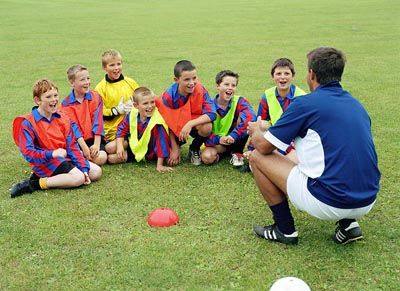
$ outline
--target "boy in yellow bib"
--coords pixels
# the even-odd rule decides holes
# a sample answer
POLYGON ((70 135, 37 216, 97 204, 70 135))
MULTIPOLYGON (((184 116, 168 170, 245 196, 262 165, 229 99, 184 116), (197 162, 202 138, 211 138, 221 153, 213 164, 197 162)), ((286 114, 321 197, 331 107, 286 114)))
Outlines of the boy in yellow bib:
POLYGON ((218 93, 213 100, 216 110, 217 115, 216 120, 213 121, 212 132, 208 137, 205 143, 206 147, 201 156, 202 160, 204 164, 211 164, 218 161, 222 156, 231 156, 230 163, 237 168, 243 166, 243 151, 248 139, 247 127, 249 122, 255 121, 256 117, 255 113, 249 102, 243 97, 239 95, 235 95, 239 77, 238 73, 228 70, 223 70, 217 74, 215 79, 218 93))
POLYGON ((170 151, 170 142, 168 132, 168 127, 155 105, 155 95, 151 90, 145 87, 138 87, 133 94, 133 108, 131 112, 126 115, 117 128, 116 137, 115 141, 110 142, 112 148, 117 150, 113 153, 109 154, 108 159, 109 163, 113 164, 118 163, 135 161, 139 162, 143 160, 157 160, 156 170, 159 172, 169 172, 174 169, 164 165, 164 161, 169 157, 170 151))

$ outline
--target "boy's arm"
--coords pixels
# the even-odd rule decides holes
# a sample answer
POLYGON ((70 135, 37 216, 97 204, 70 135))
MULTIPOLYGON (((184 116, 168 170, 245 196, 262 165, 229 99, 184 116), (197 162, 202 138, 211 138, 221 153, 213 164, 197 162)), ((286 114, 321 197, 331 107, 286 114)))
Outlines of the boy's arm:
POLYGON ((91 151, 85 141, 83 137, 81 137, 77 139, 78 144, 82 151, 85 158, 89 160, 91 160, 91 151))
POLYGON ((93 144, 90 148, 90 156, 92 157, 96 157, 99 153, 101 140, 102 136, 98 135, 95 135, 94 138, 93 144))
POLYGON ((187 122, 183 127, 179 135, 179 140, 184 141, 186 141, 187 140, 192 129, 193 128, 199 125, 200 125, 213 122, 212 121, 208 114, 204 114, 200 116, 187 122))
POLYGON ((35 141, 35 132, 32 126, 28 120, 24 120, 21 126, 21 130, 19 136, 19 149, 24 157, 29 163, 44 164, 48 163, 53 157, 53 150, 43 150, 40 148, 35 146, 34 139, 35 141))
POLYGON ((124 138, 122 137, 117 137, 116 140, 116 153, 118 158, 123 161, 124 159, 124 151, 125 153, 124 144, 124 138))
POLYGON ((169 132, 169 136, 171 147, 171 149, 168 161, 167 162, 168 165, 171 166, 175 166, 179 164, 180 162, 181 157, 180 154, 180 148, 178 144, 177 143, 175 134, 174 134, 171 129, 169 132))
POLYGON ((67 147, 66 152, 67 150, 67 155, 71 160, 74 165, 80 170, 85 173, 89 172, 90 168, 90 165, 88 161, 84 156, 78 146, 78 144, 75 137, 73 136, 72 131, 68 134, 66 141, 67 147))
POLYGON ((157 160, 156 170, 161 173, 166 172, 170 172, 174 170, 172 167, 165 166, 163 165, 164 161, 164 158, 163 157, 159 157, 157 160))
POLYGON ((238 101, 238 103, 236 107, 236 111, 235 115, 237 114, 239 120, 237 120, 236 125, 233 129, 229 134, 230 137, 234 140, 245 138, 248 136, 247 129, 248 123, 256 121, 256 115, 253 109, 250 104, 245 98, 241 97, 240 97, 238 101))
POLYGON ((92 131, 93 135, 97 135, 104 136, 104 130, 103 111, 103 107, 104 105, 102 99, 99 95, 95 94, 94 94, 97 98, 97 104, 96 108, 94 112, 91 112, 92 124, 92 131))

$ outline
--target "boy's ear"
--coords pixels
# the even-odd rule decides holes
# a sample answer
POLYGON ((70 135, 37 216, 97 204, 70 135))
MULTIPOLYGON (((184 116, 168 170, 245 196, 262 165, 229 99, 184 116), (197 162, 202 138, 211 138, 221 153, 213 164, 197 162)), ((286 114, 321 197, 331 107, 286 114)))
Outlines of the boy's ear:
POLYGON ((137 109, 138 109, 138 103, 134 101, 133 102, 133 106, 137 109))
POLYGON ((40 97, 36 96, 34 96, 34 99, 33 97, 35 104, 39 105, 40 97))
POLYGON ((179 78, 175 77, 174 78, 174 82, 177 82, 179 78))

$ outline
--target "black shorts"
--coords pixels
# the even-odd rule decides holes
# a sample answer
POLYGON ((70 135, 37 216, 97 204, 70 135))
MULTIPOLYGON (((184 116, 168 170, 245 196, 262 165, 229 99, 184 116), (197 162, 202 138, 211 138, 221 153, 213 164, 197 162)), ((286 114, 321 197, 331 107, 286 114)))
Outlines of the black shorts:
MULTIPOLYGON (((61 163, 52 174, 51 177, 54 176, 61 174, 69 173, 75 166, 71 161, 65 161, 61 163)), ((40 177, 34 173, 33 172, 30 178, 32 180, 36 180, 40 179, 40 177)))
MULTIPOLYGON (((90 139, 85 140, 86 143, 89 148, 94 144, 94 138, 90 138, 90 139)), ((102 139, 100 143, 100 149, 101 151, 105 151, 105 143, 103 139, 102 139)))

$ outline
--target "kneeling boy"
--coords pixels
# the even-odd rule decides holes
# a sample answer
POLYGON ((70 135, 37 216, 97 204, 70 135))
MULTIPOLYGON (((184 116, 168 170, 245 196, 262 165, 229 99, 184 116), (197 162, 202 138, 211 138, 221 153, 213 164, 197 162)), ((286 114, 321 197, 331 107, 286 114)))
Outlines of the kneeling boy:
POLYGON ((168 172, 173 170, 172 168, 164 165, 164 160, 169 157, 170 149, 168 131, 168 127, 155 106, 155 95, 151 90, 145 87, 139 87, 134 91, 133 98, 133 108, 131 112, 127 114, 118 126, 115 140, 109 143, 109 149, 112 150, 107 159, 111 164, 134 161, 139 162, 143 160, 157 160, 156 168, 158 172, 168 172))
POLYGON ((157 99, 157 106, 170 129, 171 150, 171 154, 168 161, 168 165, 176 165, 180 163, 180 146, 187 142, 189 135, 194 138, 189 148, 189 158, 192 164, 197 166, 201 164, 200 147, 206 141, 207 137, 212 131, 212 123, 216 117, 215 107, 206 89, 200 83, 197 77, 196 67, 191 62, 186 60, 177 62, 174 68, 174 83, 163 93, 162 97, 157 99))
POLYGON ((256 117, 255 113, 249 102, 244 97, 235 95, 236 89, 238 82, 239 75, 229 70, 220 71, 216 76, 216 83, 218 93, 213 100, 216 108, 217 117, 213 124, 213 131, 209 136, 206 142, 206 147, 202 154, 202 161, 206 164, 211 164, 218 161, 221 154, 226 155, 231 155, 231 164, 236 167, 243 166, 243 151, 248 139, 247 127, 249 122, 255 121, 256 117))
POLYGON ((54 83, 47 79, 41 79, 36 82, 33 87, 33 97, 36 104, 31 113, 15 118, 13 125, 13 137, 15 142, 25 159, 29 162, 33 172, 30 178, 14 185, 10 190, 11 198, 12 198, 41 189, 56 188, 70 188, 88 184, 99 179, 102 172, 99 166, 86 160, 77 144, 75 135, 73 134, 70 119, 65 115, 58 111, 58 102, 59 100, 58 89, 54 83))

